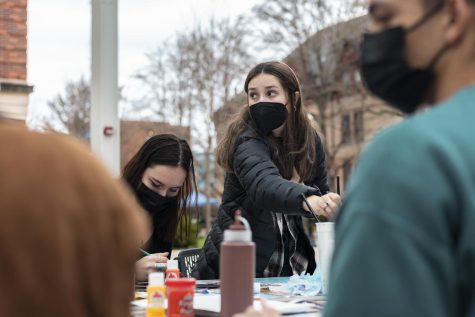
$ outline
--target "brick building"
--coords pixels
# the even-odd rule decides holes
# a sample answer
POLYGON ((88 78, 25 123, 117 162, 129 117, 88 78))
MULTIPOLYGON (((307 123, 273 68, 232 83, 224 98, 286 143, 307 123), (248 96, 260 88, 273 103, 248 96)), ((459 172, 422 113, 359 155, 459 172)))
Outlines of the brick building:
POLYGON ((297 71, 301 78, 307 111, 311 114, 317 129, 323 138, 326 153, 330 184, 335 190, 334 181, 336 175, 340 176, 342 190, 348 181, 358 156, 365 145, 379 130, 401 120, 402 114, 385 105, 382 101, 369 95, 364 87, 360 77, 360 41, 367 24, 366 15, 327 28, 315 34, 305 44, 310 49, 308 66, 311 71, 302 69, 301 56, 298 48, 286 58, 286 62, 297 71))
MULTIPOLYGON (((359 17, 327 28, 315 34, 305 43, 306 51, 302 52, 302 47, 298 47, 284 59, 297 73, 301 81, 304 99, 304 106, 314 122, 316 128, 323 140, 326 153, 330 187, 335 190, 333 182, 336 175, 340 176, 342 190, 348 181, 356 160, 361 150, 377 131, 402 119, 401 115, 367 93, 362 84, 359 73, 359 42, 366 25, 366 17, 359 17), (306 53, 308 63, 305 70, 302 61, 302 53, 306 53)), ((247 102, 245 94, 241 92, 215 112, 214 120, 218 134, 218 142, 226 130, 230 118, 247 102)), ((221 172, 218 178, 223 179, 225 173, 221 172)))
POLYGON ((21 123, 25 123, 29 99, 29 95, 32 91, 33 87, 27 84, 27 0, 0 0, 0 116, 9 121, 21 123))

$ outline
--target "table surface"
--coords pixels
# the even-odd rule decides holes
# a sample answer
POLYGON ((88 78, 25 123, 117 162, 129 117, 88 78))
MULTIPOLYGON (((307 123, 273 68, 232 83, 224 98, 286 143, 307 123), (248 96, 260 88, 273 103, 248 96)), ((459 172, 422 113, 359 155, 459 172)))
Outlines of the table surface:
MULTIPOLYGON (((254 282, 261 283, 261 291, 263 286, 269 288, 269 291, 262 292, 255 294, 255 298, 263 298, 277 301, 288 302, 300 300, 313 303, 318 303, 318 305, 323 305, 325 301, 325 297, 321 295, 317 296, 306 297, 288 294, 285 293, 285 288, 283 285, 289 281, 289 277, 275 277, 271 278, 256 278, 254 282)), ((196 290, 195 300, 200 300, 204 294, 219 294, 219 289, 207 289, 205 290, 201 288, 196 290)), ((131 317, 145 317, 145 308, 136 307, 132 305, 131 308, 131 317)), ((313 312, 315 313, 296 314, 292 314, 293 317, 317 317, 321 316, 321 312, 313 312)), ((136 283, 136 292, 145 292, 147 284, 146 282, 136 283)), ((200 281, 200 283, 207 283, 211 285, 215 284, 219 280, 209 280, 207 281, 200 281)), ((196 316, 211 316, 214 314, 203 314, 201 311, 200 314, 196 314, 196 316)))

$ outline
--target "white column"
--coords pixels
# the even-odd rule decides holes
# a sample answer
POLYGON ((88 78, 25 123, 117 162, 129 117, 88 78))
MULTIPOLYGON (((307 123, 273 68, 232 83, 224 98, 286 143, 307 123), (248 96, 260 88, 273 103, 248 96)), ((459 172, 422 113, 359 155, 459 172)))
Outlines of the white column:
POLYGON ((120 124, 118 116, 118 0, 92 0, 92 24, 91 79, 91 99, 92 103, 91 110, 91 146, 94 153, 101 158, 106 165, 115 176, 120 175, 120 124))

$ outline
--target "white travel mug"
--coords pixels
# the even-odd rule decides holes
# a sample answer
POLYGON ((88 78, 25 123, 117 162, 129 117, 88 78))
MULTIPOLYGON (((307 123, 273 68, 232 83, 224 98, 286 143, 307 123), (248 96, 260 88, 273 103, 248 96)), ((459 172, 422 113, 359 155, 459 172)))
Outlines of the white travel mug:
POLYGON ((329 285, 329 274, 334 246, 334 222, 322 222, 316 223, 317 237, 317 242, 319 254, 319 263, 322 285, 322 290, 323 294, 327 294, 329 285))

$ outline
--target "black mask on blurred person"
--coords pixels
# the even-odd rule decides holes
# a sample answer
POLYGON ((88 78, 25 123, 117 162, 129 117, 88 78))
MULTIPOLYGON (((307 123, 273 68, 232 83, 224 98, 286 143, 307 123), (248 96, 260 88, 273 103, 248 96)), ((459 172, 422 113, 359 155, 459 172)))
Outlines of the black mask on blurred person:
POLYGON ((170 207, 177 198, 175 197, 164 197, 150 189, 145 184, 141 183, 137 191, 137 195, 142 207, 152 214, 154 213, 163 211, 170 207))
POLYGON ((285 123, 288 114, 287 109, 285 105, 281 103, 269 102, 259 102, 249 107, 250 115, 253 121, 257 128, 262 134, 267 135, 271 133, 275 129, 279 127, 285 123))
POLYGON ((426 13, 419 21, 409 28, 405 29, 401 27, 390 28, 379 33, 371 34, 364 34, 362 46, 362 61, 361 72, 364 83, 371 92, 394 107, 406 113, 413 113, 419 105, 422 104, 434 79, 435 75, 432 69, 442 55, 447 50, 445 46, 440 50, 435 55, 427 68, 423 69, 416 69, 409 66, 406 55, 406 36, 421 26, 443 7, 445 1, 440 1, 437 5, 426 13))

